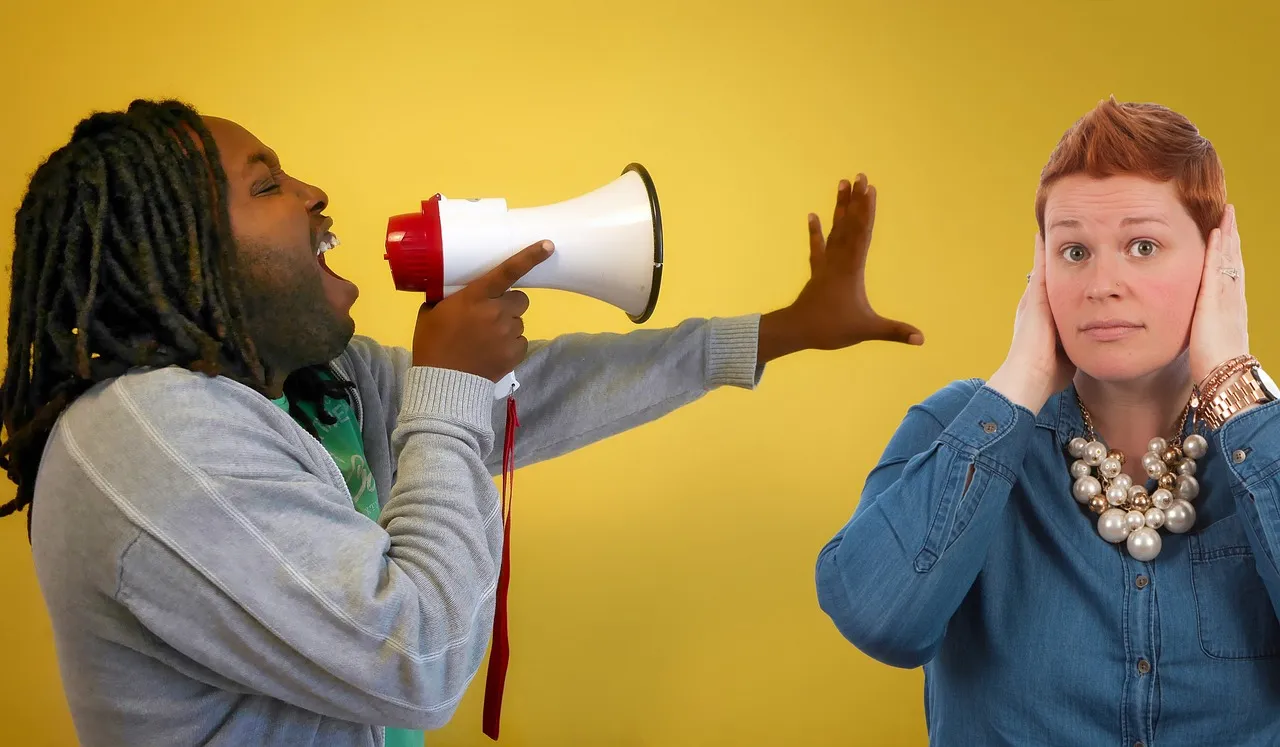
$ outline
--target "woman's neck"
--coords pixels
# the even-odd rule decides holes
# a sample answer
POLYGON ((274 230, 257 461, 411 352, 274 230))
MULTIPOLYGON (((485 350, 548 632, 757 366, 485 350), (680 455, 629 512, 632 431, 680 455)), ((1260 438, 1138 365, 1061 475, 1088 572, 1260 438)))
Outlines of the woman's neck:
MULTIPOLYGON (((1110 448, 1121 449, 1127 456, 1140 458, 1150 440, 1158 436, 1168 439, 1180 435, 1178 428, 1192 391, 1190 370, 1185 354, 1162 369, 1139 379, 1125 382, 1099 381, 1079 372, 1075 379, 1075 385, 1081 399, 1088 411, 1098 437, 1110 448)), ((1133 462, 1126 460, 1126 468, 1133 462)))

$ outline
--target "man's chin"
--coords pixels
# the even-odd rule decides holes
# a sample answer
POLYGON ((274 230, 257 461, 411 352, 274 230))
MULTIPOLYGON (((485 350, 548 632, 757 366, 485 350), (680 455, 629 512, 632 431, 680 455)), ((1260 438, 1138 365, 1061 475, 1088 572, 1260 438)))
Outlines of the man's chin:
POLYGON ((348 315, 343 315, 335 318, 333 325, 323 334, 323 341, 316 339, 317 344, 308 356, 311 360, 304 365, 326 365, 344 353, 355 334, 355 321, 348 315))
POLYGON ((351 316, 347 315, 340 321, 340 331, 335 332, 330 360, 339 356, 345 351, 355 334, 356 330, 356 325, 354 320, 351 316))

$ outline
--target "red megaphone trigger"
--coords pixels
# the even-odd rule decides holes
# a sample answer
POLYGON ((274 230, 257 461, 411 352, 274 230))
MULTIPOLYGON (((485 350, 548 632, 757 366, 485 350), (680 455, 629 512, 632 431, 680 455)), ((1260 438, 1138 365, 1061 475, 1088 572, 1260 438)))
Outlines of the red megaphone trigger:
POLYGON ((443 299, 444 282, 443 244, 439 203, 442 197, 439 193, 421 203, 421 212, 395 215, 388 220, 384 259, 389 262, 393 281, 397 290, 425 293, 428 303, 436 303, 443 299))

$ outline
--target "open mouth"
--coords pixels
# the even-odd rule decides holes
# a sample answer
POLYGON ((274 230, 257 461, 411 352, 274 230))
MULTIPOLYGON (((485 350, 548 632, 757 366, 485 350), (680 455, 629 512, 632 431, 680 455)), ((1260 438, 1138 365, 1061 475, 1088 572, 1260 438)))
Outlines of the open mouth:
POLYGON ((340 243, 338 237, 330 231, 325 231, 318 239, 316 247, 316 256, 318 263, 325 272, 331 276, 340 279, 342 279, 328 267, 325 258, 325 254, 329 251, 337 247, 340 243))
POLYGON ((358 297, 359 291, 355 284, 339 275, 327 266, 325 255, 340 244, 339 240, 329 229, 331 221, 326 219, 323 225, 324 230, 314 239, 314 248, 316 261, 323 273, 321 277, 321 285, 330 305, 339 313, 346 313, 349 317, 349 310, 358 297))

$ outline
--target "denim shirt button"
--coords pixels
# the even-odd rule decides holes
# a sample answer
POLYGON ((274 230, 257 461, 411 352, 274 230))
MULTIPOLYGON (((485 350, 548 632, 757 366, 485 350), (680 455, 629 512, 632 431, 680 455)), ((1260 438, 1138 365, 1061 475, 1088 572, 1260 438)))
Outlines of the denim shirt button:
POLYGON ((993 422, 987 422, 983 424, 983 429, 986 433, 991 434, 995 433, 997 430, 997 425, 993 422))
POLYGON ((1239 464, 1246 460, 1247 454, 1243 449, 1238 449, 1234 451, 1232 456, 1234 463, 1239 464))
POLYGON ((1139 673, 1143 675, 1149 673, 1151 668, 1149 662, 1144 659, 1140 659, 1137 664, 1137 668, 1139 673))
POLYGON ((1139 575, 1136 579, 1136 585, 1138 589, 1143 589, 1147 587, 1149 583, 1148 577, 1144 575, 1139 575))

